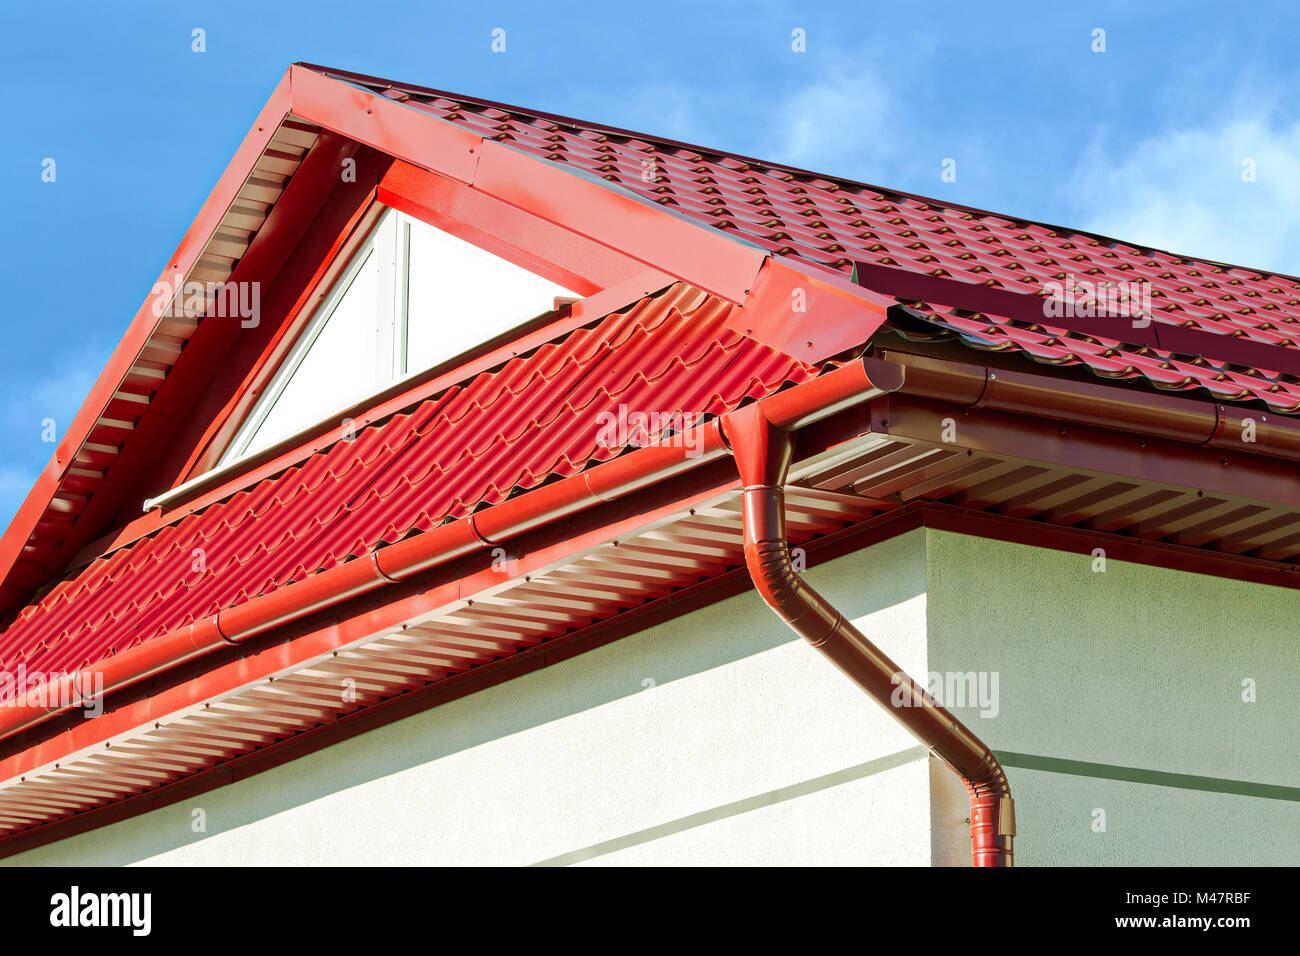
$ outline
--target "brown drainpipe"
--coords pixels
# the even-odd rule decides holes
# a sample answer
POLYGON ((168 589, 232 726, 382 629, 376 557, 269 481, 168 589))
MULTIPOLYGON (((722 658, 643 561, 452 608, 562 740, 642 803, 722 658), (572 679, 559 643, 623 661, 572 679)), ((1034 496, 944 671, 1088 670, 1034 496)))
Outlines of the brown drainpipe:
POLYGON ((991 750, 906 674, 796 574, 791 561, 785 526, 784 486, 792 456, 792 433, 783 421, 775 425, 762 404, 751 404, 724 417, 723 429, 737 463, 743 486, 744 554, 757 591, 787 625, 817 649, 901 723, 962 779, 969 793, 973 866, 1011 866, 1013 862, 1014 807, 1006 774, 991 750))

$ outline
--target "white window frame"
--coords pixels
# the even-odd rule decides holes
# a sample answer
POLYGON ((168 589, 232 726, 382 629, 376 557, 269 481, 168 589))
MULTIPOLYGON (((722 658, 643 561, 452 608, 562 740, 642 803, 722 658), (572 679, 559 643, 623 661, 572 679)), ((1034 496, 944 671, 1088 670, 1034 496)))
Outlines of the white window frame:
MULTIPOLYGON (((375 387, 361 397, 319 416, 310 428, 339 415, 359 402, 388 389, 425 370, 408 368, 409 287, 408 276, 412 217, 388 207, 352 255, 351 260, 295 341, 245 420, 239 427, 216 467, 224 468, 259 453, 291 436, 287 434, 254 448, 252 443, 296 372, 356 278, 372 256, 377 256, 376 344, 372 374, 375 387)), ((536 316, 528 315, 518 318, 521 325, 536 316)))
MULTIPOLYGON (((354 281, 373 255, 383 256, 385 238, 381 234, 391 226, 391 216, 385 214, 366 239, 357 249, 347 267, 338 278, 331 290, 297 338, 218 462, 218 468, 233 463, 262 449, 249 453, 250 445, 354 281)), ((379 289, 384 289, 384 257, 379 262, 379 289)), ((390 310, 387 320, 390 328, 395 318, 390 310)), ((375 374, 380 372, 377 346, 375 374)), ((334 410, 341 413, 348 405, 334 410)), ((320 420, 327 420, 330 415, 323 415, 320 420)), ((391 351, 391 334, 387 346, 391 351)))

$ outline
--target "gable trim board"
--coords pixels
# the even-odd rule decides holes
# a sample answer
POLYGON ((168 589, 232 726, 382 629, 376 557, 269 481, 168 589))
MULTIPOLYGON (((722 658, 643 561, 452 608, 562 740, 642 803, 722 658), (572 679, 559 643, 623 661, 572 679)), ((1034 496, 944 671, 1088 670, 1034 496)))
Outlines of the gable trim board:
POLYGON ((741 302, 753 286, 754 279, 766 255, 763 250, 716 231, 702 230, 690 221, 568 169, 542 163, 499 142, 483 138, 366 89, 326 77, 297 64, 289 70, 294 106, 321 126, 381 150, 401 160, 461 182, 507 204, 533 212, 548 221, 609 246, 733 302, 741 302))
MULTIPOLYGON (((54 574, 94 535, 77 526, 104 515, 104 500, 137 492, 133 482, 120 480, 124 468, 140 468, 140 447, 151 449, 144 462, 156 469, 166 434, 184 419, 209 375, 219 379, 229 373, 221 361, 237 336, 252 337, 270 330, 269 315, 295 307, 295 301, 281 301, 287 285, 305 281, 321 266, 320 258, 304 266, 304 259, 325 255, 336 229, 345 229, 369 191, 363 173, 373 165, 361 159, 359 181, 351 197, 329 189, 337 179, 333 156, 338 156, 334 142, 318 142, 268 212, 266 221, 233 272, 230 281, 263 281, 274 275, 278 281, 262 303, 264 321, 252 330, 241 330, 239 322, 179 320, 153 316, 154 307, 164 301, 151 293, 60 444, 56 459, 73 457, 80 462, 86 443, 117 442, 115 454, 92 469, 71 470, 64 484, 75 480, 77 506, 63 509, 72 526, 54 535, 41 512, 60 507, 53 496, 58 488, 40 479, 5 534, 12 549, 0 549, 0 564, 6 585, 0 589, 6 611, 26 595, 13 589, 34 569, 55 562, 54 574), (158 339, 173 343, 176 355, 169 366, 193 370, 188 374, 163 374, 144 393, 130 385, 129 370, 137 362, 146 362, 158 339), (95 418, 81 415, 95 406, 102 390, 113 402, 95 418), (114 419, 124 401, 117 396, 127 396, 133 406, 127 419, 114 419), (143 353, 134 348, 138 338, 147 341, 143 353)), ((170 288, 171 276, 165 273, 154 288, 170 288)), ((189 276, 178 253, 179 273, 189 276)))
MULTIPOLYGON (((974 514, 1010 506, 1012 518, 1040 514, 1025 503, 1051 498, 1060 504, 1046 514, 1086 521, 1096 534, 1144 528, 1143 534, 1197 546, 1146 551, 1163 561, 1169 554, 1210 573, 1226 569, 1292 586, 1296 543, 1294 468, 1276 460, 1294 458, 1298 447, 1294 419, 1270 415, 1257 423, 1262 440, 1239 448, 1231 432, 1250 418, 1250 408, 1155 395, 1131 383, 1185 391, 1206 388, 1226 401, 1288 401, 1282 378, 1269 390, 1216 359, 1162 355, 1164 326, 1136 348, 1105 340, 1111 329, 1045 327, 1022 309, 1011 317, 971 313, 986 289, 968 281, 938 280, 936 297, 971 296, 939 307, 884 282, 872 268, 902 273, 897 263, 841 269, 808 260, 804 239, 781 234, 762 242, 720 220, 715 227, 568 162, 547 162, 524 142, 512 146, 437 115, 438 104, 372 78, 330 78, 316 68, 292 66, 267 108, 304 150, 261 168, 291 169, 301 159, 244 255, 231 261, 236 273, 290 262, 293 237, 310 230, 334 176, 337 156, 369 149, 371 177, 350 201, 338 205, 327 253, 313 265, 300 255, 296 268, 303 274, 297 301, 283 303, 276 336, 267 341, 231 400, 209 423, 166 502, 169 508, 142 517, 81 549, 81 561, 121 550, 308 460, 337 439, 325 422, 282 441, 239 467, 200 475, 292 337, 306 300, 381 205, 398 209, 550 277, 569 276, 580 280, 582 293, 604 288, 515 341, 513 337, 361 404, 362 427, 377 426, 506 359, 535 350, 621 309, 633 311, 649 294, 685 297, 720 317, 727 336, 788 363, 793 376, 732 392, 714 416, 756 399, 772 407, 788 406, 801 391, 824 391, 867 352, 906 373, 889 389, 896 394, 862 403, 850 393, 827 408, 837 414, 801 434, 799 456, 808 465, 825 456, 848 456, 818 473, 810 464, 804 479, 820 481, 823 506, 843 521, 847 508, 869 514, 936 496, 969 502, 974 514), (1071 388, 1079 377, 1068 368, 1050 375, 1025 374, 1025 360, 1083 367, 1118 380, 1115 385, 1071 388), (961 340, 963 347, 988 348, 987 365, 954 362, 951 346, 937 339, 961 340), (952 411, 959 417, 962 440, 953 445, 930 433, 952 411), (1212 542, 1270 555, 1240 559, 1196 549, 1212 542), (904 348, 880 350, 877 331, 902 336, 904 348), (1116 410, 1112 418, 1097 421, 1097 408, 1116 410), (1026 397, 1054 399, 1035 409, 1026 397)), ((673 458, 661 449, 641 449, 593 466, 583 463, 571 477, 553 475, 531 489, 262 593, 249 593, 208 618, 110 655, 101 670, 130 678, 114 696, 124 708, 197 700, 207 685, 202 667, 190 658, 208 642, 234 674, 243 674, 259 638, 237 649, 218 620, 243 621, 231 631, 266 635, 288 648, 297 626, 285 622, 302 612, 314 621, 333 612, 314 598, 299 606, 298 595, 343 599, 346 607, 367 606, 372 588, 389 587, 401 552, 421 553, 409 570, 428 576, 427 555, 463 562, 470 551, 504 543, 510 533, 534 534, 537 525, 490 530, 495 521, 544 501, 537 520, 577 521, 586 506, 630 492, 624 484, 633 460, 673 458), (607 474, 622 476, 591 498, 592 485, 607 474)), ((259 137, 244 143, 174 259, 178 268, 209 268, 196 229, 217 234, 268 155, 277 153, 267 121, 255 125, 259 137)), ((82 736, 49 713, 26 713, 5 721, 28 729, 7 761, 10 768, 45 766, 82 736)), ((0 561, 13 579, 3 593, 13 602, 34 562, 59 560, 58 545, 40 544, 26 559, 14 547, 39 503, 56 504, 44 476, 0 544, 0 561)), ((175 324, 148 328, 144 307, 56 454, 88 439, 88 410, 143 336, 170 335, 175 324)), ((80 474, 79 505, 65 505, 56 534, 86 534, 76 521, 93 510, 97 480, 80 474)), ((625 567, 617 575, 641 597, 663 569, 625 567)), ((122 431, 134 431, 137 450, 150 426, 185 412, 178 401, 122 431)), ((1259 350, 1291 349, 1260 321, 1248 327, 1266 341, 1244 343, 1259 350)), ((220 342, 174 352, 190 365, 220 354, 220 342)), ((1256 282, 1264 275, 1224 266, 1224 284, 1256 282)), ((595 602, 604 614, 628 605, 628 596, 595 602)), ((671 550, 676 560, 701 542, 687 535, 671 550)), ((86 725, 123 731, 142 711, 118 725, 101 717, 86 725)), ((357 618, 378 628, 381 599, 357 618)), ((1142 250, 1121 249, 1128 268, 1141 268, 1142 250)), ((725 485, 724 468, 689 465, 725 485)), ((692 567, 722 572, 725 554, 692 567)), ((166 387, 166 369, 144 377, 166 387)), ((1038 297, 1017 293, 1017 309, 1038 297)), ((842 184, 820 180, 832 195, 842 184)), ((713 438, 709 454, 726 454, 713 438)), ((138 776, 142 782, 159 779, 155 772, 138 776)))

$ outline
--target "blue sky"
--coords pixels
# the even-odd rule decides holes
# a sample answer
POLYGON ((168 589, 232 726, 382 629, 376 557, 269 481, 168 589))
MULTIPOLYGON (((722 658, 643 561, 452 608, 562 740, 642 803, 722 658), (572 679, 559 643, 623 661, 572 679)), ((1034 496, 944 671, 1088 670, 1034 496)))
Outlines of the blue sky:
POLYGON ((668 136, 1032 219, 1092 230, 1135 242, 1293 274, 1300 273, 1300 72, 1294 56, 1300 4, 1045 4, 677 2, 614 5, 312 2, 127 3, 6 3, 0 13, 0 90, 7 105, 0 161, 6 345, 0 352, 0 521, 7 523, 53 450, 41 439, 44 418, 64 428, 288 63, 316 62, 668 136), (506 30, 506 52, 491 52, 492 29, 506 30), (206 32, 206 53, 190 50, 195 27, 206 32), (941 181, 943 160, 956 160, 956 182, 941 181), (56 161, 56 181, 41 182, 42 161, 56 161), (791 50, 796 28, 806 35, 806 52, 791 50), (1255 181, 1242 181, 1245 159, 1255 160, 1255 181), (1094 52, 1096 29, 1104 30, 1105 52, 1094 52))

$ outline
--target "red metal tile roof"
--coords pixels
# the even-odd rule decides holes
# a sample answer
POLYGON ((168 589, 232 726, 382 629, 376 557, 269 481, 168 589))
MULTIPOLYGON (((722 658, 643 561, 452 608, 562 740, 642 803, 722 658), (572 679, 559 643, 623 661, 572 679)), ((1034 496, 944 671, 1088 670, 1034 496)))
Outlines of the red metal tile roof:
MULTIPOLYGON (((914 313, 970 347, 985 351, 1018 351, 1043 364, 1086 367, 1100 377, 1118 379, 1142 378, 1159 389, 1170 391, 1205 390, 1215 401, 1262 402, 1272 411, 1293 414, 1300 412, 1300 384, 1292 376, 1237 367, 1225 362, 1199 357, 1194 360, 1165 350, 1131 347, 1107 338, 1082 336, 1045 324, 1030 326, 993 315, 972 315, 915 302, 914 313)), ((931 338, 936 337, 904 332, 910 338, 931 338)))
MULTIPOLYGON (((855 261, 1036 295, 1054 286, 1082 280, 1101 290, 1149 285, 1154 321, 1288 349, 1300 343, 1300 279, 1140 247, 1073 230, 1018 219, 580 121, 311 66, 322 74, 379 91, 412 107, 545 160, 568 165, 713 228, 720 229, 813 270, 853 275, 855 261)), ((1265 402, 1275 412, 1300 412, 1300 377, 1271 370, 1242 368, 1211 360, 1199 360, 1105 336, 1084 336, 1048 325, 961 313, 962 302, 919 303, 937 324, 978 349, 1016 349, 1044 363, 1084 365, 1103 376, 1143 379, 1159 389, 1205 389, 1214 400, 1265 402)))
MULTIPOLYGON (((735 305, 680 285, 409 406, 269 477, 72 571, 0 633, 0 668, 51 672, 84 666, 325 569, 619 453, 598 442, 598 412, 618 408, 722 414, 744 401, 817 376, 819 369, 727 330, 735 305), (205 551, 206 568, 194 571, 194 549, 205 551)), ((1085 367, 1103 377, 1135 380, 1168 390, 1203 390, 1218 400, 1263 403, 1276 412, 1300 412, 1300 377, 1224 358, 1248 348, 1193 355, 1161 346, 1176 336, 1114 337, 978 306, 972 289, 1013 290, 1028 300, 1069 279, 1150 286, 1158 325, 1291 353, 1296 350, 1300 280, 1178 256, 572 120, 321 70, 326 75, 369 87, 428 115, 581 172, 775 254, 810 272, 863 278, 861 269, 884 268, 959 285, 953 297, 898 295, 893 328, 911 338, 952 337, 975 349, 1017 352, 1045 364, 1085 367)), ((1247 502, 1139 483, 1121 486, 1138 505, 1117 507, 1110 477, 911 441, 895 422, 895 432, 816 477, 825 497, 805 488, 790 497, 792 541, 842 526, 879 507, 876 494, 928 499, 954 495, 964 509, 1004 508, 1016 515, 1117 530, 1144 514, 1149 536, 1179 535, 1192 545, 1231 533, 1228 551, 1260 549, 1260 557, 1294 558, 1295 515, 1247 502), (860 507, 845 504, 845 484, 872 501, 860 507)), ((362 660, 374 682, 361 706, 497 657, 493 648, 448 649, 448 630, 483 628, 510 653, 633 604, 618 593, 637 572, 623 569, 624 582, 554 609, 554 591, 535 582, 370 644, 316 674, 242 691, 226 703, 267 713, 279 738, 338 715, 314 683, 362 660), (412 678, 409 642, 432 664, 412 678)), ((144 757, 150 770, 114 780, 100 755, 74 766, 87 793, 47 797, 68 781, 29 779, 4 794, 0 829, 31 825, 161 782, 156 761, 163 752, 170 780, 207 765, 223 719, 216 708, 184 718, 204 736, 204 750, 171 752, 178 727, 155 728, 164 739, 144 757)), ((651 585, 636 590, 645 601, 736 563, 735 515, 715 511, 645 533, 651 585)), ((594 554, 553 572, 557 587, 568 587, 587 561, 610 577, 610 555, 594 554)), ((232 724, 218 761, 259 747, 232 724)), ((114 761, 130 773, 131 748, 113 745, 114 761)))
MULTIPOLYGON (((681 287, 437 396, 298 465, 77 570, 24 610, 0 638, 0 666, 70 670, 439 522, 614 453, 596 446, 596 412, 619 405, 720 414, 742 400, 815 375, 817 369, 724 330, 729 304, 681 287), (190 571, 195 547, 206 549, 207 571, 190 571)), ((1095 283, 1149 284, 1157 322, 1289 350, 1299 341, 1300 280, 1140 248, 1097 237, 576 121, 312 67, 324 75, 377 90, 409 107, 550 162, 565 164, 711 228, 722 230, 814 272, 853 275, 855 262, 1035 295, 1071 277, 1095 283)), ((1015 350, 1044 363, 1086 366, 1103 377, 1140 379, 1164 389, 1204 389, 1219 400, 1259 401, 1280 412, 1300 411, 1300 380, 1291 376, 960 308, 962 303, 906 300, 931 328, 980 349, 1015 350)))
POLYGON ((579 473, 588 463, 614 457, 621 449, 601 446, 598 415, 603 411, 692 412, 712 417, 783 386, 814 378, 819 370, 726 330, 724 323, 734 306, 681 284, 421 402, 404 413, 360 430, 352 442, 340 440, 300 464, 99 559, 68 577, 24 611, 0 638, 0 668, 52 672, 77 668, 415 532, 423 531, 556 477, 579 473), (204 549, 206 571, 192 571, 195 548, 204 549))
POLYGON ((1035 292, 1069 274, 1093 282, 1151 282, 1160 321, 1192 324, 1208 330, 1292 346, 1300 339, 1300 280, 1136 247, 1065 229, 944 204, 841 179, 798 173, 700 149, 606 133, 588 124, 566 125, 550 118, 475 106, 471 100, 431 96, 408 99, 407 104, 549 161, 571 164, 649 200, 809 265, 849 275, 854 261, 874 262, 926 274, 942 274, 966 281, 1035 292))

